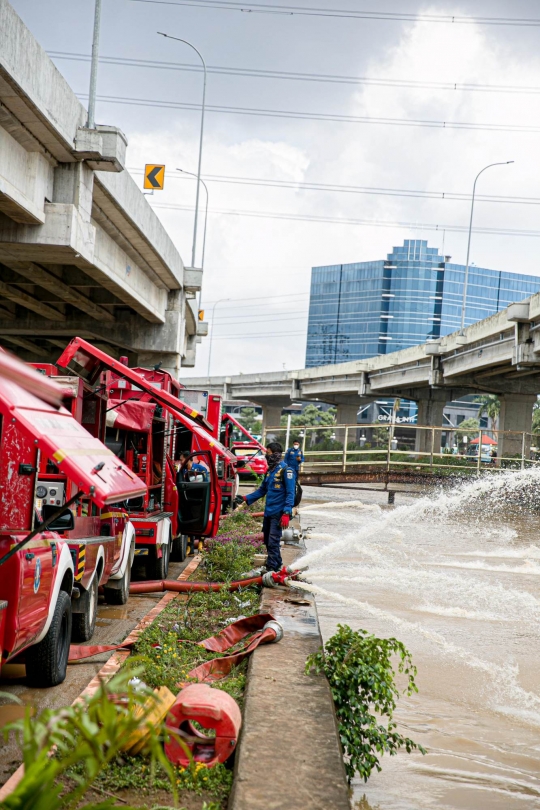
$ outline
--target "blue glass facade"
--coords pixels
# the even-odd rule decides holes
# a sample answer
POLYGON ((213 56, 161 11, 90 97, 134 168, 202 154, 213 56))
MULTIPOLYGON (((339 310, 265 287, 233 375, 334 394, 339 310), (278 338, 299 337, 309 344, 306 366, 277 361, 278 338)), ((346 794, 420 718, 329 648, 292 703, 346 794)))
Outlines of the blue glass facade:
MULTIPOLYGON (((454 332, 460 328, 465 266, 450 263, 436 248, 429 248, 426 240, 405 240, 403 246, 394 248, 385 260, 312 268, 306 359, 306 367, 343 362, 366 358, 399 350, 454 332)), ((469 272, 465 326, 498 312, 513 302, 522 300, 540 289, 540 277, 471 266, 469 272)))

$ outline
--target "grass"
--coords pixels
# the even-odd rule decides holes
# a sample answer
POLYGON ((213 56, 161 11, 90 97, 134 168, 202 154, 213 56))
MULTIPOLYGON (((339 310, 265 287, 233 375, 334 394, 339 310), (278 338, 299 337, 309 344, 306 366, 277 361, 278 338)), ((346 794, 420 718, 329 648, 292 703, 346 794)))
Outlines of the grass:
MULTIPOLYGON (((258 613, 260 598, 259 589, 247 588, 236 592, 205 592, 183 595, 172 601, 139 638, 134 653, 142 671, 139 677, 150 687, 167 686, 176 696, 184 682, 189 681, 188 673, 201 663, 218 656, 193 643, 214 635, 235 619, 258 613)), ((208 542, 200 565, 193 575, 194 580, 229 582, 254 567, 254 555, 262 549, 259 543, 244 539, 246 535, 260 532, 260 519, 254 519, 249 510, 240 510, 223 521, 221 534, 208 542)), ((172 791, 166 775, 158 765, 154 770, 143 756, 132 757, 121 756, 96 779, 95 788, 98 793, 117 794, 120 790, 132 804, 135 796, 144 802, 146 797, 165 796, 172 791)), ((179 793, 179 806, 187 805, 205 810, 219 810, 225 807, 232 785, 233 775, 227 764, 208 768, 198 762, 189 767, 175 769, 176 782, 179 793)), ((246 681, 247 661, 243 661, 228 677, 212 685, 227 692, 242 706, 246 681)))

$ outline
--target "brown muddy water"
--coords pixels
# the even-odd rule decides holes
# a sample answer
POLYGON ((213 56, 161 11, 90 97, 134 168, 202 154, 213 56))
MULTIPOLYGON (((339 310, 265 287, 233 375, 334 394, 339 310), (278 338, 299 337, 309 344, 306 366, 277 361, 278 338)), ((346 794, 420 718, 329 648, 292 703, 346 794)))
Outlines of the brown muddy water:
POLYGON ((472 483, 457 491, 427 498, 397 494, 395 507, 387 507, 385 493, 307 488, 301 518, 303 528, 312 527, 307 542, 308 577, 315 588, 323 638, 328 638, 342 622, 384 637, 395 636, 408 646, 418 670, 419 695, 401 699, 395 716, 400 731, 428 749, 428 755, 401 753, 381 758, 382 772, 373 774, 367 784, 355 782, 353 806, 357 810, 509 810, 540 808, 540 515, 540 475, 530 489, 530 478, 519 474, 505 481, 472 483))

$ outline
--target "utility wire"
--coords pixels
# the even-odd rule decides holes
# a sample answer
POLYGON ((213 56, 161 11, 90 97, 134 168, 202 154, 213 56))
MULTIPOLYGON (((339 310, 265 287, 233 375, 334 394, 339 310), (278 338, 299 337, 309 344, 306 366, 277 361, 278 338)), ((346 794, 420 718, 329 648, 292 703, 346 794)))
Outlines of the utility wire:
MULTIPOLYGON (((471 194, 464 193, 429 191, 375 187, 366 187, 350 185, 284 180, 278 180, 220 175, 204 175, 205 181, 233 184, 283 188, 300 190, 336 192, 388 196, 410 197, 414 198, 471 202, 471 194)), ((476 194, 476 201, 513 204, 540 205, 540 198, 534 197, 494 195, 486 195, 476 194)), ((132 175, 143 175, 144 171, 140 169, 127 167, 132 175)), ((171 174, 172 179, 186 180, 182 175, 171 174)))
MULTIPOLYGON (((227 209, 209 209, 209 214, 229 215, 233 216, 308 222, 377 227, 403 228, 416 230, 420 227, 424 230, 439 232, 443 231, 460 233, 468 232, 468 226, 454 225, 444 225, 414 222, 359 219, 309 215, 275 212, 246 211, 227 209)), ((513 236, 540 237, 540 230, 480 227, 475 225, 474 232, 483 234, 513 236)), ((162 209, 183 210, 189 212, 193 210, 191 206, 184 206, 176 204, 154 203, 151 207, 162 209)))
MULTIPOLYGON (((315 120, 339 123, 369 124, 412 127, 422 127, 452 130, 471 130, 522 133, 540 133, 540 127, 523 125, 501 124, 477 124, 470 122, 437 121, 426 119, 408 119, 364 116, 353 116, 342 114, 320 113, 266 109, 262 108, 249 108, 207 104, 205 108, 207 112, 237 115, 242 115, 300 120, 315 120)), ((101 102, 143 107, 167 109, 180 109, 200 112, 202 106, 197 103, 175 102, 163 100, 130 98, 100 95, 96 98, 101 102)), ((78 97, 85 100, 88 94, 78 93, 78 97)))
POLYGON ((540 19, 534 18, 516 18, 508 17, 468 16, 399 12, 382 12, 378 11, 304 7, 266 3, 256 3, 234 2, 227 0, 173 0, 130 0, 130 2, 146 3, 150 5, 166 5, 235 11, 244 13, 275 14, 289 16, 302 16, 345 19, 375 20, 408 22, 412 23, 425 22, 444 24, 482 25, 540 27, 540 19))
MULTIPOLYGON (((207 73, 245 77, 355 85, 375 86, 469 92, 540 94, 540 87, 529 86, 497 85, 454 82, 426 82, 403 79, 385 79, 370 77, 359 77, 339 75, 282 71, 207 65, 207 73)), ((199 65, 158 60, 149 60, 110 56, 100 56, 99 63, 153 69, 184 71, 200 73, 204 69, 199 65)), ((52 59, 91 62, 91 55, 73 52, 57 51, 46 51, 52 59)))

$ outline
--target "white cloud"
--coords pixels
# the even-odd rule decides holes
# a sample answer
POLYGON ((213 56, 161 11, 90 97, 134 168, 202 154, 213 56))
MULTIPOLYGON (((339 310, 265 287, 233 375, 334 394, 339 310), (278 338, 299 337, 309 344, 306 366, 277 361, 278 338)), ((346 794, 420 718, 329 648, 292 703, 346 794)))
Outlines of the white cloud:
MULTIPOLYGON (((220 306, 216 322, 212 370, 227 373, 300 367, 304 364, 306 316, 311 265, 383 258, 392 246, 411 236, 426 238, 441 248, 443 235, 424 230, 423 224, 467 225, 468 203, 308 191, 210 182, 210 208, 410 222, 411 228, 319 224, 212 214, 209 219, 203 307, 221 298, 234 299, 220 306), (249 301, 256 296, 268 297, 268 301, 249 301)), ((515 165, 493 169, 482 178, 478 193, 537 197, 540 174, 537 155, 538 134, 295 121, 279 125, 279 137, 273 138, 275 119, 267 118, 267 133, 264 139, 249 117, 234 120, 234 127, 227 128, 231 117, 209 115, 202 174, 467 193, 478 170, 492 161, 515 159, 515 165), (235 138, 242 122, 245 138, 235 138)), ((371 78, 540 87, 540 58, 528 56, 526 60, 506 43, 500 31, 488 33, 476 26, 442 26, 420 23, 402 31, 394 46, 372 56, 367 73, 371 78)), ((447 90, 352 86, 345 109, 339 92, 334 112, 375 117, 540 126, 540 109, 536 95, 469 92, 447 90)), ((129 166, 155 161, 168 164, 167 188, 155 202, 193 206, 195 181, 172 180, 172 168, 179 166, 196 172, 198 136, 195 116, 172 124, 170 133, 148 131, 130 136, 129 166)), ((480 265, 539 274, 539 239, 474 234, 473 261, 480 265)), ((475 224, 492 227, 540 229, 539 207, 479 202, 475 224)), ((192 213, 158 208, 159 213, 186 261, 191 253, 192 213)), ((464 261, 465 234, 445 233, 445 250, 457 261, 464 261)), ((195 375, 206 373, 208 338, 200 347, 195 375)), ((311 94, 303 109, 330 111, 327 93, 317 109, 311 94)), ((349 74, 357 76, 359 60, 352 51, 349 74)), ((302 100, 297 97, 294 105, 283 101, 283 107, 302 109, 302 100)))

